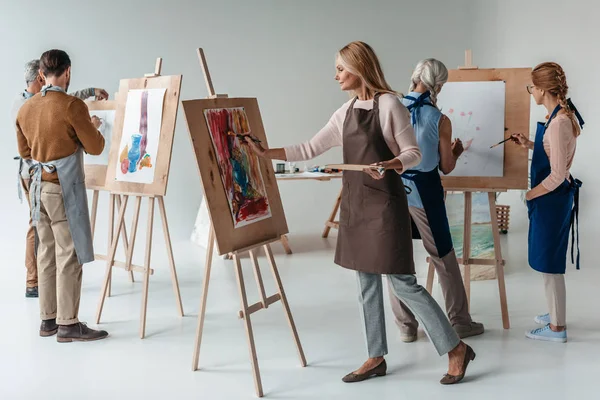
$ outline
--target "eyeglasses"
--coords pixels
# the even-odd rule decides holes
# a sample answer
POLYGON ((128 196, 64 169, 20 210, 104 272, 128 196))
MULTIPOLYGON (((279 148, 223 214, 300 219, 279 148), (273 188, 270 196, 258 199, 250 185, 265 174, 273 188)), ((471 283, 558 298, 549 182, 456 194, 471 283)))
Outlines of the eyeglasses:
POLYGON ((528 93, 531 94, 533 93, 533 88, 536 86, 532 85, 527 85, 526 88, 528 93))

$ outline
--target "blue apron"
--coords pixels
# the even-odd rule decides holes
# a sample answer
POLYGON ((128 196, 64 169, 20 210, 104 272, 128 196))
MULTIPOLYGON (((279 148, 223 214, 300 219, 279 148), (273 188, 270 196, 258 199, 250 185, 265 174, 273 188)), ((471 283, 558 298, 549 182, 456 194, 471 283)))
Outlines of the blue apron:
MULTIPOLYGON (((445 206, 444 191, 439 173, 437 168, 426 172, 414 170, 406 170, 401 177, 414 182, 419 194, 437 250, 438 255, 441 259, 453 250, 453 244, 445 206)), ((414 102, 406 107, 411 113, 412 124, 415 125, 418 117, 419 109, 426 105, 434 107, 431 103, 424 101, 430 97, 430 92, 428 91, 417 98, 410 96, 405 96, 405 98, 414 102)), ((412 234, 413 239, 422 239, 417 227, 411 217, 412 234)))
MULTIPOLYGON (((530 266, 537 271, 550 274, 564 274, 566 269, 566 257, 570 232, 572 236, 571 262, 575 263, 574 256, 575 245, 577 247, 576 268, 580 267, 578 223, 579 205, 579 189, 582 185, 581 181, 570 176, 570 181, 566 179, 560 186, 551 192, 527 202, 528 214, 530 220, 528 240, 529 251, 528 256, 530 266)), ((550 161, 544 149, 543 140, 547 127, 562 107, 557 106, 546 123, 538 122, 531 166, 531 187, 537 187, 551 172, 550 161)))

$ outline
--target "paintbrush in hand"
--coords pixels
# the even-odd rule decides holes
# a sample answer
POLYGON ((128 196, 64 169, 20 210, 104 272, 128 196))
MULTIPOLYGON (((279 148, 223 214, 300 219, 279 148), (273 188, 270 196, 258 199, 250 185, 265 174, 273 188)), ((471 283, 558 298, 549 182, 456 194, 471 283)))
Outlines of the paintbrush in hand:
POLYGON ((248 134, 244 135, 245 134, 237 134, 231 131, 229 131, 228 134, 230 136, 235 136, 239 139, 243 141, 245 141, 246 136, 247 137, 250 138, 253 142, 257 143, 261 143, 261 140, 260 140, 253 136, 248 134))
POLYGON ((490 145, 490 149, 494 148, 508 141, 513 139, 512 136, 508 138, 507 138, 504 140, 498 143, 491 146, 490 145))

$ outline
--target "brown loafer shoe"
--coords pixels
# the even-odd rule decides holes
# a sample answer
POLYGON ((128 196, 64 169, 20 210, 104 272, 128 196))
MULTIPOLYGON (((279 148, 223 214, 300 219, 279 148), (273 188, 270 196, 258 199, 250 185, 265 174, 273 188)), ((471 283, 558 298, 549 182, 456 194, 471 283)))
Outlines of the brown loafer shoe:
POLYGON ((466 349, 465 356, 463 362, 463 370, 462 374, 457 376, 448 374, 445 374, 443 378, 439 382, 444 385, 448 385, 455 384, 459 382, 464 378, 469 362, 475 359, 476 355, 472 348, 468 345, 466 345, 466 349))
POLYGON ((59 327, 56 323, 56 319, 50 319, 48 320, 42 320, 40 327, 39 333, 41 337, 47 337, 52 336, 57 333, 59 327))
POLYGON ((57 341, 63 343, 71 342, 76 341, 92 341, 104 339, 108 336, 108 332, 101 330, 94 330, 88 327, 83 323, 77 323, 70 325, 59 325, 58 330, 57 341))
POLYGON ((384 359, 379 365, 370 370, 363 374, 359 374, 351 373, 342 378, 343 382, 348 383, 360 382, 368 379, 374 376, 385 376, 387 371, 387 365, 384 359))

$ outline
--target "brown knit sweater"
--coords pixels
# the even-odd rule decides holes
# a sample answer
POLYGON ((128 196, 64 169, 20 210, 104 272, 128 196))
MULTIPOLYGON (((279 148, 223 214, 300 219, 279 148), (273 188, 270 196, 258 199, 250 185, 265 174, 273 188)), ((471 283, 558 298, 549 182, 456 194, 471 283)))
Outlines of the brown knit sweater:
MULTIPOLYGON (((88 154, 97 155, 102 153, 105 141, 102 135, 93 125, 86 104, 81 100, 62 92, 48 91, 44 97, 39 93, 27 101, 21 108, 17 116, 16 126, 19 155, 25 159, 33 159, 40 162, 48 162, 66 157, 76 152, 80 144, 88 154)), ((44 171, 41 180, 59 183, 57 172, 51 174, 44 171)))

